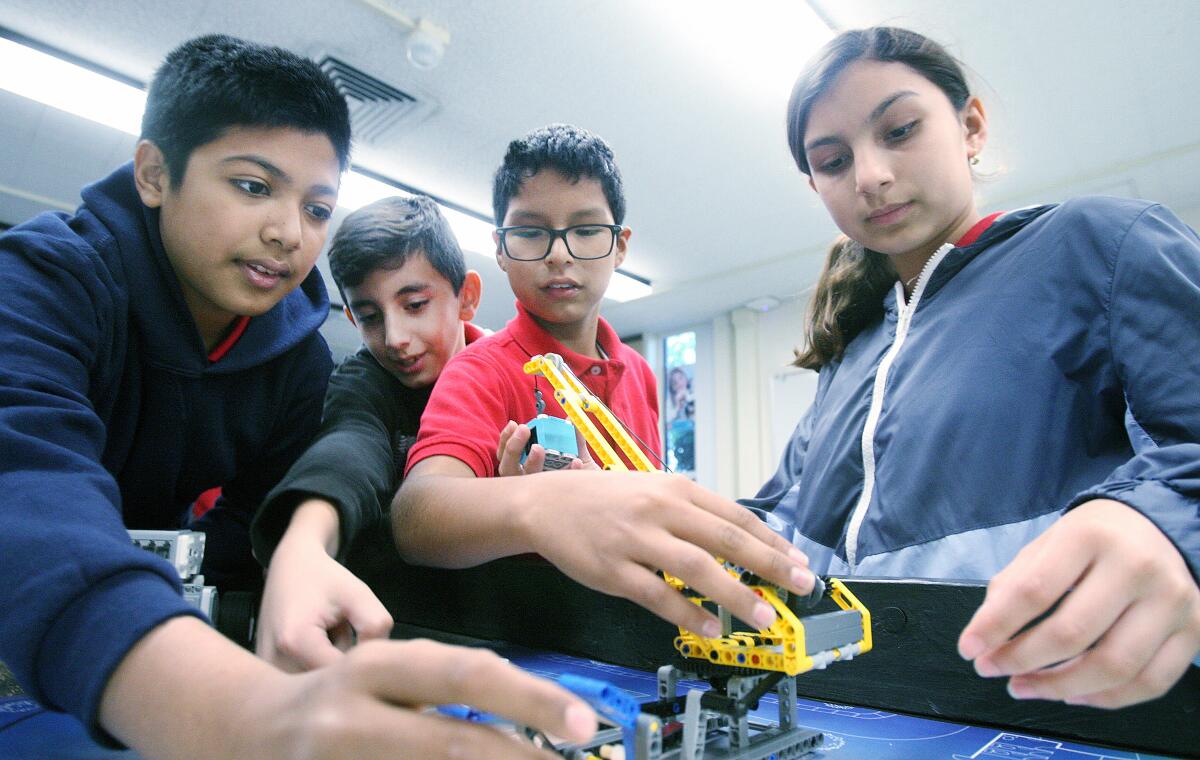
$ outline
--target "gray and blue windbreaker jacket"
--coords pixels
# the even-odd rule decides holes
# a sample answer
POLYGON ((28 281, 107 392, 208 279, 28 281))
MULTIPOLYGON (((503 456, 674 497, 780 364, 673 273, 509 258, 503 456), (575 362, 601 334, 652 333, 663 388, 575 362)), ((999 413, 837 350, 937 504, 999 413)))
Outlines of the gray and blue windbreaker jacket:
POLYGON ((1094 498, 1114 498, 1140 511, 1172 540, 1196 577, 1200 577, 1200 238, 1166 208, 1137 201, 1093 197, 1007 213, 967 247, 942 246, 921 274, 908 305, 899 286, 885 297, 885 317, 853 338, 842 357, 821 369, 815 402, 795 430, 777 472, 746 505, 766 511, 768 522, 808 554, 817 573, 987 580, 1068 509, 1094 498))

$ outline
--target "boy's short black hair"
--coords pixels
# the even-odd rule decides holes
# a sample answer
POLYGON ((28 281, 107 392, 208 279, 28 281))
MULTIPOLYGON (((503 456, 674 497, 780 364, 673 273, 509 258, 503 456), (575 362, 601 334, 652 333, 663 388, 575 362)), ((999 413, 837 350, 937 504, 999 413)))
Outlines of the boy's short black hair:
POLYGON ((497 226, 502 225, 511 199, 519 193, 522 182, 546 168, 554 169, 573 183, 583 176, 599 180, 616 224, 622 224, 625 212, 625 202, 622 179, 611 149, 603 139, 584 129, 566 124, 553 124, 536 130, 509 144, 505 157, 494 178, 493 193, 493 208, 497 226))
POLYGON ((449 282, 455 294, 459 293, 466 275, 466 267, 461 248, 436 202, 426 196, 416 195, 405 197, 389 197, 364 206, 351 214, 341 223, 330 245, 328 256, 332 275, 344 302, 348 303, 344 289, 358 286, 376 269, 399 269, 414 255, 423 254, 435 270, 449 282))
POLYGON ((344 172, 349 162, 351 131, 348 106, 331 79, 312 61, 278 47, 260 45, 224 35, 206 35, 186 42, 170 52, 150 83, 140 137, 152 141, 164 154, 169 178, 176 184, 182 183, 190 154, 198 147, 220 138, 231 127, 289 128, 328 136, 344 172))

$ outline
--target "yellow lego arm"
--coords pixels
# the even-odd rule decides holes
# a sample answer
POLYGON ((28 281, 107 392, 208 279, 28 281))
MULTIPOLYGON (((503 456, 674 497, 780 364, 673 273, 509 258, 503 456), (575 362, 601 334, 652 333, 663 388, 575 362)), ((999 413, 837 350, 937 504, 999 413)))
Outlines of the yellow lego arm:
POLYGON ((595 451, 605 469, 616 470, 625 470, 629 469, 588 416, 590 412, 601 424, 624 454, 637 470, 652 471, 657 469, 622 424, 602 402, 584 386, 559 355, 551 353, 532 357, 524 366, 525 374, 537 374, 545 377, 554 389, 555 397, 572 423, 580 431, 588 445, 595 451))

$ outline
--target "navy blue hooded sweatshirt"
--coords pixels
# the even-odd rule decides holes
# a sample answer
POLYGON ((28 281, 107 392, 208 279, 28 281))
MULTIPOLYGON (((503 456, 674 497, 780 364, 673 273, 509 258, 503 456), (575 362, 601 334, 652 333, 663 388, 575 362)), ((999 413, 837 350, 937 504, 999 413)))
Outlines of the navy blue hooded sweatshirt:
POLYGON ((95 721, 101 693, 118 662, 143 635, 170 617, 197 613, 182 600, 179 578, 168 564, 131 544, 125 528, 179 529, 189 503, 209 487, 224 486, 224 496, 196 527, 207 532, 207 581, 221 583, 255 572, 246 529, 253 511, 315 435, 332 362, 326 344, 317 331, 330 309, 327 294, 317 270, 267 314, 251 319, 243 335, 218 362, 211 363, 161 243, 157 211, 141 204, 129 163, 82 192, 83 204, 74 216, 48 212, 0 236, 0 278, 6 294, 0 303, 0 610, 0 656, 27 690, 44 705, 76 715, 98 736, 103 736, 95 721))

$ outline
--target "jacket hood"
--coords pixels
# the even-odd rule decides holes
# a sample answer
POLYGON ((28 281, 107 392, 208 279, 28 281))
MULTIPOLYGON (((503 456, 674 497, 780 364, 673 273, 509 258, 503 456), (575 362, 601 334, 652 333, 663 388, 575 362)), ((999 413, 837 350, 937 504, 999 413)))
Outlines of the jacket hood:
POLYGON ((110 248, 114 266, 124 271, 129 297, 130 318, 144 339, 148 363, 189 375, 230 373, 257 366, 286 352, 311 336, 329 315, 329 298, 319 271, 315 267, 301 284, 268 312, 251 319, 244 333, 220 362, 210 363, 197 327, 186 304, 178 278, 165 253, 160 233, 158 209, 145 207, 136 191, 132 161, 103 179, 82 189, 83 211, 90 212, 112 234, 111 246, 98 245, 97 249, 110 248))

